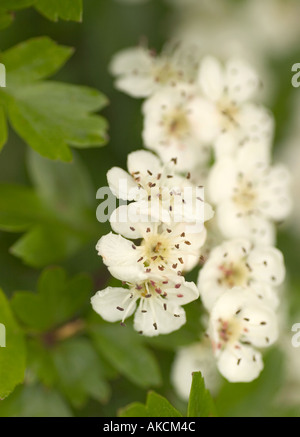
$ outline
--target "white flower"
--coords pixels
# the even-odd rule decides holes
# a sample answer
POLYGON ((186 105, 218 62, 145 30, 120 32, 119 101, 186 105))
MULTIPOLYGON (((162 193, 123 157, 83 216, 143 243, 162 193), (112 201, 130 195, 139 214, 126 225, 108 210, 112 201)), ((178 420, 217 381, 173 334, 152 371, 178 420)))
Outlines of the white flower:
POLYGON ((278 339, 278 328, 277 317, 273 310, 264 305, 251 291, 243 289, 239 287, 235 287, 225 293, 218 299, 211 312, 209 327, 209 332, 217 362, 217 366, 221 374, 230 382, 250 382, 258 377, 263 367, 262 355, 256 348, 264 348, 273 344, 278 339))
POLYGON ((270 166, 268 153, 263 144, 247 143, 240 148, 234 157, 223 157, 212 168, 207 185, 210 201, 216 205, 216 216, 220 230, 226 238, 244 237, 258 244, 274 245, 275 237, 274 222, 279 222, 285 219, 291 211, 292 203, 289 190, 290 182, 290 173, 283 165, 270 166))
POLYGON ((134 329, 145 336, 156 336, 160 334, 167 334, 179 329, 186 321, 185 312, 181 306, 191 302, 199 297, 198 290, 194 283, 185 281, 182 277, 168 278, 162 276, 149 278, 142 281, 128 284, 129 289, 121 288, 115 288, 109 287, 96 293, 91 300, 93 308, 104 320, 111 322, 121 321, 121 324, 135 312, 134 321, 134 329))
POLYGON ((279 303, 277 294, 274 290, 275 285, 277 287, 282 284, 285 276, 285 268, 282 254, 277 248, 261 246, 253 247, 248 240, 240 239, 227 241, 214 249, 205 263, 199 274, 198 285, 201 297, 204 305, 208 311, 211 311, 217 299, 229 289, 238 286, 243 288, 252 290, 262 302, 265 305, 275 308, 279 303))
POLYGON ((212 351, 211 344, 206 339, 204 341, 190 345, 186 347, 181 347, 176 354, 172 367, 171 374, 171 380, 177 393, 182 399, 187 400, 189 399, 190 390, 192 381, 192 373, 200 370, 205 382, 205 386, 213 395, 217 394, 221 380, 220 376, 217 370, 215 358, 212 351))
POLYGON ((171 227, 149 223, 146 228, 142 227, 133 228, 132 232, 136 233, 140 231, 139 237, 142 239, 140 244, 135 244, 119 235, 116 235, 111 233, 102 237, 97 244, 96 248, 113 276, 119 279, 128 281, 145 279, 149 273, 160 275, 180 275, 184 272, 188 271, 195 267, 199 261, 200 255, 200 249, 205 242, 206 234, 205 227, 201 233, 194 233, 190 234, 186 233, 187 226, 183 224, 176 224, 171 227))
POLYGON ((121 199, 134 202, 119 207, 111 214, 110 221, 113 231, 129 238, 141 238, 141 227, 147 229, 149 224, 154 222, 175 223, 197 223, 201 229, 204 222, 213 216, 212 208, 204 200, 204 187, 195 187, 189 182, 190 174, 185 178, 176 175, 175 170, 177 159, 172 159, 167 165, 162 165, 159 159, 150 152, 141 150, 129 154, 127 163, 129 174, 120 168, 115 167, 110 170, 107 175, 109 186, 114 195, 121 199))
POLYGON ((135 47, 123 50, 115 55, 111 63, 110 68, 111 73, 117 77, 115 85, 117 89, 123 91, 133 97, 148 97, 158 90, 168 85, 175 86, 179 81, 190 82, 195 78, 198 65, 194 60, 189 50, 181 50, 181 47, 167 47, 159 57, 152 51, 144 47, 135 47))
POLYGON ((175 87, 166 87, 155 94, 143 104, 144 122, 143 138, 146 147, 156 151, 164 162, 168 162, 173 156, 177 157, 178 163, 178 169, 184 171, 189 171, 195 168, 199 164, 203 165, 207 162, 210 156, 210 146, 217 133, 218 126, 216 121, 217 115, 213 104, 202 97, 195 87, 183 84, 180 84, 175 87))
POLYGON ((208 56, 204 58, 200 66, 198 79, 199 85, 205 97, 214 103, 217 114, 217 120, 219 127, 219 134, 214 146, 217 158, 230 154, 234 154, 240 145, 246 140, 251 140, 259 142, 263 142, 270 147, 273 135, 273 119, 266 109, 253 103, 249 102, 259 87, 260 83, 258 76, 250 66, 240 59, 230 59, 226 64, 224 68, 216 58, 208 56))

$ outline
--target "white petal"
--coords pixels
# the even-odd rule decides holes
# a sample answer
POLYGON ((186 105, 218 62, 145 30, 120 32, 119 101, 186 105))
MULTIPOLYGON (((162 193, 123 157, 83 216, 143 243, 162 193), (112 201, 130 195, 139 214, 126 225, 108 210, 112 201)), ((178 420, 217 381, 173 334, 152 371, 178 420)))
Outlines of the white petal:
POLYGON ((137 262, 140 256, 136 247, 132 242, 127 240, 120 235, 116 235, 111 233, 104 236, 98 241, 96 248, 99 254, 103 257, 103 261, 108 267, 110 272, 114 277, 123 281, 134 283, 137 281, 142 280, 146 278, 143 267, 140 263, 137 262))
POLYGON ((266 306, 258 299, 256 298, 251 301, 249 298, 249 302, 245 303, 243 308, 239 316, 244 322, 244 327, 248 330, 245 334, 245 340, 249 341, 253 345, 260 348, 267 347, 273 344, 277 341, 279 333, 278 330, 278 319, 276 314, 273 309, 266 306))
MULTIPOLYGON (((186 233, 186 235, 187 241, 191 241, 191 246, 186 247, 190 247, 192 251, 197 253, 197 255, 193 255, 188 253, 184 255, 184 271, 189 271, 193 269, 199 262, 200 257, 201 253, 201 248, 205 243, 207 235, 207 232, 205 226, 202 231, 203 232, 199 232, 191 234, 186 233)), ((188 248, 187 251, 188 252, 188 248)))
MULTIPOLYGON (((240 287, 234 287, 223 294, 216 302, 211 312, 210 326, 212 329, 213 338, 218 340, 219 336, 218 327, 219 319, 229 320, 233 317, 239 318, 242 322, 242 324, 252 329, 252 325, 254 324, 259 327, 265 327, 260 323, 265 320, 269 320, 273 323, 271 325, 275 325, 274 320, 275 314, 273 310, 269 310, 253 292, 251 289, 240 287), (250 319, 250 323, 248 326, 244 319, 245 317, 250 319)), ((270 338, 276 337, 277 333, 270 338)))
POLYGON ((273 247, 256 247, 250 254, 248 258, 248 263, 252 270, 251 274, 257 281, 261 281, 268 284, 276 286, 281 285, 284 280, 285 276, 285 268, 283 256, 281 252, 277 249, 273 247))
POLYGON ((103 262, 108 266, 122 264, 130 264, 136 259, 136 255, 133 251, 132 247, 132 243, 124 238, 120 235, 110 233, 101 237, 96 246, 97 253, 103 258, 103 262))
POLYGON ((127 311, 127 317, 131 316, 135 310, 136 306, 132 304, 132 300, 130 298, 130 291, 123 288, 118 288, 108 287, 105 289, 97 292, 91 299, 91 303, 94 310, 105 320, 109 322, 115 322, 121 320, 127 311), (128 312, 129 305, 132 306, 128 312), (123 310, 119 310, 117 307, 121 308, 123 310))
POLYGON ((115 86, 119 89, 134 97, 146 97, 152 94, 155 90, 156 86, 152 73, 153 67, 155 60, 150 54, 149 51, 141 47, 136 47, 123 50, 115 55, 110 65, 110 70, 113 75, 118 76, 115 86))
POLYGON ((217 204, 231 195, 236 182, 237 169, 234 160, 228 157, 224 157, 212 167, 208 180, 207 187, 209 199, 214 203, 217 204))
POLYGON ((205 342, 201 342, 180 348, 176 355, 172 366, 171 379, 176 391, 181 398, 188 401, 192 380, 192 373, 200 370, 205 382, 206 388, 214 395, 216 395, 219 389, 221 381, 220 375, 218 373, 215 359, 212 352, 211 346, 205 342))
POLYGON ((260 82, 257 73, 253 70, 251 66, 244 61, 240 59, 232 59, 226 63, 225 83, 228 89, 228 94, 230 98, 236 102, 242 102, 252 97, 253 95, 258 89, 260 82))
POLYGON ((199 298, 199 291, 196 285, 192 282, 188 282, 183 279, 179 277, 177 282, 172 285, 172 280, 166 290, 167 294, 167 300, 176 306, 183 305, 187 304, 199 298))
POLYGON ((142 98, 150 96, 154 93, 157 86, 155 82, 153 77, 148 75, 144 76, 137 77, 133 75, 122 77, 115 81, 115 85, 116 89, 124 92, 130 96, 136 98, 142 98))
POLYGON ((261 186, 259 194, 260 198, 260 208, 263 214, 273 220, 280 221, 285 219, 292 212, 292 199, 290 189, 290 173, 287 168, 282 165, 278 165, 269 169, 268 174, 261 181, 261 186))
POLYGON ((156 175, 161 172, 162 166, 158 157, 152 153, 144 150, 139 150, 129 154, 127 160, 127 164, 128 170, 131 174, 139 171, 141 175, 147 175, 148 170, 154 174, 152 175, 156 175))
POLYGON ((271 151, 270 142, 262 140, 256 141, 249 139, 244 142, 242 146, 240 146, 238 153, 236 157, 239 168, 245 173, 253 174, 253 171, 257 171, 266 168, 270 164, 271 160, 271 151))
POLYGON ((117 233, 122 235, 127 238, 133 239, 142 238, 146 232, 147 227, 148 228, 152 229, 153 223, 159 223, 159 210, 157 213, 156 217, 154 217, 155 210, 153 212, 153 216, 150 216, 151 208, 148 202, 135 202, 128 205, 123 205, 114 210, 110 218, 110 223, 113 230, 117 233))
POLYGON ((263 217, 255 215, 247 215, 239 216, 240 212, 232 201, 228 201, 220 204, 217 210, 217 222, 220 230, 226 238, 235 238, 239 237, 246 238, 257 244, 264 245, 273 245, 275 242, 275 229, 273 224, 263 217))
POLYGON ((250 285, 249 285, 248 289, 252 291, 256 297, 260 299, 261 303, 268 308, 272 309, 273 310, 277 310, 279 306, 280 302, 279 296, 276 290, 271 286, 266 283, 260 281, 252 280, 250 285))
POLYGON ((130 201, 136 199, 139 191, 136 183, 133 179, 127 172, 122 169, 117 167, 113 167, 108 171, 107 176, 109 187, 112 192, 117 198, 130 201))
POLYGON ((247 138, 255 142, 264 142, 270 146, 272 142, 274 133, 274 119, 271 113, 267 109, 262 106, 251 103, 244 103, 239 109, 237 117, 237 121, 239 125, 240 133, 240 140, 247 138))
POLYGON ((218 298, 225 292, 228 290, 229 286, 225 283, 219 283, 220 273, 220 266, 225 262, 233 265, 241 263, 242 261, 250 250, 251 246, 250 241, 243 239, 238 239, 236 240, 232 240, 224 243, 213 250, 208 258, 199 274, 198 281, 198 286, 203 303, 206 309, 210 311, 218 298))
POLYGON ((207 100, 201 97, 195 97, 187 104, 187 109, 189 116, 188 118, 191 126, 191 134, 201 143, 206 144, 210 144, 215 138, 219 132, 219 114, 214 104, 207 100))
POLYGON ((224 71, 219 61, 213 57, 207 56, 202 60, 199 71, 198 82, 204 95, 211 100, 216 101, 220 99, 223 93, 224 89, 224 71))
POLYGON ((263 368, 263 363, 262 358, 260 353, 256 351, 252 348, 248 346, 239 345, 240 349, 238 350, 231 348, 226 348, 220 355, 217 362, 217 365, 220 372, 229 382, 250 382, 256 379, 259 375, 263 368))
POLYGON ((171 159, 176 158, 177 160, 177 167, 178 171, 189 171, 194 169, 196 165, 202 164, 205 165, 208 160, 209 155, 207 147, 202 147, 200 143, 191 137, 188 141, 181 142, 176 139, 169 139, 168 145, 162 144, 161 140, 164 141, 165 137, 161 133, 161 128, 156 130, 150 126, 148 131, 144 130, 144 139, 146 147, 156 152, 164 163, 169 163, 171 159), (155 135, 156 139, 152 139, 155 135), (151 135, 151 140, 148 139, 151 135), (151 132, 150 136, 147 134, 151 132))
POLYGON ((167 302, 167 309, 165 310, 163 306, 163 299, 158 299, 151 298, 147 299, 141 299, 140 305, 135 314, 134 321, 134 329, 139 332, 143 333, 143 335, 151 337, 161 334, 168 334, 179 329, 179 328, 185 324, 186 319, 184 310, 180 307, 167 302))
POLYGON ((234 131, 230 130, 231 131, 222 132, 218 137, 214 144, 214 148, 217 160, 221 159, 225 156, 233 156, 236 151, 237 151, 238 145, 238 136, 235 130, 234 131))
POLYGON ((110 65, 110 72, 114 75, 121 75, 126 74, 133 73, 134 70, 138 69, 144 73, 149 72, 152 66, 153 61, 149 53, 149 51, 141 47, 135 47, 120 51, 114 56, 110 65))

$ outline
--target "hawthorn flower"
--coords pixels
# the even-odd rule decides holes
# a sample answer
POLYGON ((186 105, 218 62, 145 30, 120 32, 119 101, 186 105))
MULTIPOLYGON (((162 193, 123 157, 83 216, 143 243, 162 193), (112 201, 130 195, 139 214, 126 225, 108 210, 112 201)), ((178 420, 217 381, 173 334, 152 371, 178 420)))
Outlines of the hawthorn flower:
POLYGON ((207 186, 210 200, 216 207, 216 218, 222 234, 229 239, 240 237, 246 238, 257 244, 273 245, 275 238, 274 222, 279 222, 285 219, 291 211, 292 204, 290 192, 290 174, 286 167, 280 165, 270 166, 268 153, 262 144, 248 143, 241 147, 234 158, 228 156, 221 159, 214 165, 210 173, 207 186))
POLYGON ((213 395, 217 393, 220 385, 221 379, 216 366, 216 362, 211 345, 207 339, 205 340, 188 346, 179 348, 177 352, 172 366, 171 375, 171 380, 177 393, 182 399, 187 400, 189 399, 190 390, 192 381, 192 373, 200 370, 205 382, 205 386, 213 395))
POLYGON ((250 101, 253 96, 258 90, 260 85, 260 81, 256 73, 248 64, 241 60, 232 58, 228 61, 224 67, 215 57, 208 56, 203 59, 199 69, 198 83, 205 97, 214 104, 217 115, 217 121, 219 128, 219 133, 214 145, 217 158, 227 155, 235 154, 239 146, 247 140, 266 143, 270 147, 274 131, 273 119, 266 109, 250 101))
POLYGON ((143 138, 146 147, 157 152, 161 158, 163 162, 168 162, 172 157, 176 156, 178 161, 178 170, 185 171, 189 171, 195 168, 199 164, 203 166, 209 160, 210 154, 210 146, 217 133, 216 112, 213 104, 202 97, 194 86, 183 84, 179 84, 175 87, 166 87, 156 93, 143 104, 144 121, 143 138))
POLYGON ((161 334, 167 334, 177 330, 186 323, 186 319, 185 312, 182 306, 198 298, 199 293, 194 283, 185 281, 182 277, 175 276, 171 278, 162 275, 149 277, 145 280, 129 283, 127 289, 119 287, 109 287, 96 293, 91 300, 93 309, 105 320, 111 322, 121 321, 122 326, 125 320, 134 313, 134 329, 141 334, 151 337, 161 334))
POLYGON ((262 303, 260 299, 251 292, 240 287, 235 287, 222 295, 216 302, 211 312, 208 332, 211 340, 219 372, 230 382, 249 382, 257 378, 263 368, 263 364, 261 352, 257 350, 271 345, 278 339, 278 325, 276 315, 272 309, 262 303))
POLYGON ((112 168, 107 175, 109 186, 114 195, 120 199, 133 202, 127 205, 122 205, 113 212, 110 218, 110 222, 114 231, 128 238, 141 238, 141 227, 148 228, 149 223, 157 223, 161 222, 168 223, 197 223, 201 229, 204 222, 213 216, 213 210, 204 200, 204 187, 194 187, 190 180, 190 173, 184 178, 175 174, 177 159, 173 158, 168 164, 162 165, 159 159, 150 152, 142 150, 129 154, 127 164, 129 173, 117 167, 112 168))
POLYGON ((218 298, 230 289, 238 286, 244 289, 249 289, 261 300, 263 304, 275 308, 278 304, 278 298, 274 288, 281 285, 285 276, 285 268, 282 253, 277 249, 273 247, 260 246, 254 247, 248 240, 242 239, 234 239, 236 240, 227 241, 214 249, 205 263, 199 274, 198 282, 198 286, 203 303, 207 310, 211 311, 218 298))
POLYGON ((158 57, 153 51, 141 46, 126 49, 116 54, 113 59, 110 66, 110 71, 117 79, 115 84, 116 88, 128 94, 133 97, 148 97, 167 85, 174 86, 179 82, 185 82, 190 83, 195 79, 198 66, 189 50, 186 49, 182 50, 181 47, 175 47, 166 48, 162 54, 158 57))
POLYGON ((135 244, 119 235, 111 233, 102 237, 98 242, 96 247, 99 255, 101 255, 111 274, 118 279, 130 281, 138 279, 145 279, 149 273, 159 275, 182 275, 182 273, 190 270, 196 266, 200 258, 200 249, 204 244, 206 237, 206 231, 204 227, 202 232, 187 234, 185 224, 176 224, 171 227, 162 223, 161 225, 149 223, 146 228, 142 227, 133 228, 133 233, 140 231, 141 244, 135 244))

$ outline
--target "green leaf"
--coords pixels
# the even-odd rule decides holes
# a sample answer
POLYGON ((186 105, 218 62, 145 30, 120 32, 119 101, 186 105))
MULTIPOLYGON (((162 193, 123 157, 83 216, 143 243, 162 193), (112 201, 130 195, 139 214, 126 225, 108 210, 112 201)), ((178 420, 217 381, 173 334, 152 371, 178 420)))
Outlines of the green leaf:
POLYGON ((282 384, 283 376, 283 357, 281 351, 274 349, 268 352, 264 359, 265 363, 265 367, 259 378, 250 383, 237 383, 233 384, 226 382, 222 388, 216 401, 217 412, 220 416, 239 417, 263 417, 268 415, 274 399, 282 384))
POLYGON ((36 0, 1 0, 0 9, 0 11, 5 10, 5 11, 8 10, 10 11, 18 9, 22 9, 32 5, 36 0))
POLYGON ((139 403, 133 403, 124 408, 120 410, 119 415, 121 417, 182 417, 181 413, 173 407, 167 399, 151 390, 147 396, 146 405, 139 403))
POLYGON ((44 225, 38 225, 33 228, 23 236, 10 248, 10 252, 14 255, 21 258, 26 264, 37 268, 43 267, 66 259, 74 253, 88 241, 87 235, 66 226, 62 226, 61 224, 48 224, 44 225))
POLYGON ((85 404, 90 397, 100 402, 106 402, 110 394, 110 388, 103 376, 100 359, 88 339, 80 338, 76 339, 74 338, 59 344, 53 349, 50 358, 53 362, 57 373, 57 386, 67 398, 74 407, 79 408, 85 404))
POLYGON ((167 399, 153 391, 152 391, 148 393, 146 405, 150 417, 182 417, 181 413, 180 413, 171 405, 167 399))
POLYGON ((28 351, 28 367, 30 372, 34 374, 37 379, 48 387, 58 388, 75 408, 82 408, 90 397, 100 402, 106 402, 110 394, 110 388, 105 379, 105 373, 102 362, 92 346, 89 339, 81 337, 82 338, 71 338, 57 343, 50 347, 43 343, 42 339, 30 339, 28 351))
POLYGON ((161 383, 161 376, 157 362, 152 354, 143 344, 139 335, 128 328, 121 327, 120 325, 108 325, 102 324, 91 326, 89 330, 92 338, 99 353, 105 357, 110 362, 112 366, 132 382, 137 385, 143 388, 151 386, 155 386, 161 383))
POLYGON ((144 404, 137 402, 135 402, 119 410, 118 415, 120 417, 148 417, 148 412, 147 408, 144 404))
POLYGON ((205 387, 204 379, 201 374, 201 372, 194 372, 193 374, 192 383, 189 400, 188 407, 188 414, 187 412, 188 417, 208 417, 215 416, 216 414, 214 403, 212 398, 209 392, 205 387))
POLYGON ((21 258, 26 264, 39 268, 62 261, 72 255, 99 236, 99 228, 96 221, 93 208, 95 201, 92 195, 94 191, 89 175, 78 156, 74 156, 73 162, 69 164, 51 161, 31 152, 29 156, 29 170, 36 188, 36 192, 27 187, 0 184, 0 229, 7 231, 19 232, 28 230, 27 234, 23 235, 10 249, 11 253, 21 258))
POLYGON ((48 37, 41 37, 30 39, 15 46, 0 54, 0 62, 5 65, 7 73, 7 86, 12 88, 34 82, 49 77, 61 68, 71 56, 74 50, 70 47, 60 46, 48 37))
POLYGON ((0 11, 0 29, 3 29, 7 27, 11 24, 13 20, 13 16, 12 14, 8 12, 4 12, 0 11))
POLYGON ((63 269, 59 268, 49 268, 41 274, 38 284, 38 292, 35 294, 31 292, 18 292, 14 294, 11 304, 14 311, 18 317, 24 324, 33 329, 39 331, 46 331, 59 325, 67 321, 76 315, 88 301, 92 288, 91 280, 87 275, 79 274, 71 279, 67 279, 66 275, 63 269))
POLYGON ((46 17, 52 21, 56 21, 60 18, 66 20, 78 21, 82 21, 82 0, 38 0, 35 4, 35 8, 46 17))
POLYGON ((42 342, 43 338, 32 338, 28 337, 27 340, 27 368, 32 380, 34 381, 38 380, 40 382, 45 386, 50 388, 53 387, 56 382, 57 376, 56 370, 52 358, 51 349, 45 345, 45 342, 42 342))
POLYGON ((31 179, 33 182, 40 197, 56 211, 59 211, 60 216, 65 216, 68 218, 76 213, 78 221, 78 215, 90 208, 94 207, 95 203, 94 188, 87 170, 77 155, 74 154, 72 163, 68 163, 58 162, 43 158, 32 150, 30 148, 28 155, 28 167, 31 179))
POLYGON ((18 232, 28 229, 31 225, 47 218, 47 211, 33 189, 23 186, 0 184, 0 229, 7 231, 18 232))
POLYGON ((0 345, 3 345, 3 337, 6 338, 6 347, 0 347, 0 398, 3 399, 9 395, 17 385, 23 382, 25 369, 25 354, 26 354, 23 334, 16 322, 14 317, 11 311, 9 303, 2 290, 0 290, 0 332, 1 338, 0 345))
POLYGON ((93 114, 104 107, 107 103, 107 99, 99 92, 91 88, 54 82, 43 82, 42 80, 56 72, 67 60, 72 53, 72 49, 59 46, 47 37, 29 39, 1 54, 0 61, 6 66, 7 76, 7 87, 0 90, 0 100, 13 127, 24 141, 40 154, 51 159, 59 159, 63 161, 72 161, 72 156, 69 145, 81 148, 90 147, 97 147, 105 144, 107 140, 107 123, 103 117, 93 114))
POLYGON ((11 396, 0 403, 0 417, 72 417, 73 415, 69 407, 59 393, 54 390, 50 390, 38 385, 18 387, 11 396))

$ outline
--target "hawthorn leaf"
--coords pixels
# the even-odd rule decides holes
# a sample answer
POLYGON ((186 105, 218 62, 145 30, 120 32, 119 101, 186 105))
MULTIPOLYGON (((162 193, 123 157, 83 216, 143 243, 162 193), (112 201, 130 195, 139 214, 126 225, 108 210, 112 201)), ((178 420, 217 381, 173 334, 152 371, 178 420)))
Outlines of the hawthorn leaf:
POLYGON ((84 274, 79 274, 72 278, 68 279, 65 272, 62 268, 55 267, 44 270, 39 279, 37 293, 22 291, 16 292, 13 297, 11 303, 13 309, 18 318, 27 326, 37 331, 45 332, 55 328, 66 322, 80 313, 89 300, 92 288, 92 284, 90 278, 84 274))
POLYGON ((37 0, 35 4, 35 8, 42 14, 49 19, 53 21, 58 21, 59 18, 66 20, 70 20, 79 22, 82 21, 82 0, 37 0))
POLYGON ((137 402, 131 404, 124 408, 119 411, 119 417, 182 417, 182 414, 178 410, 174 408, 166 398, 160 395, 153 391, 150 391, 147 396, 146 405, 137 402))
POLYGON ((43 81, 61 68, 72 54, 73 49, 58 45, 48 37, 39 37, 30 39, 6 51, 0 55, 0 62, 6 66, 7 78, 7 86, 0 89, 0 101, 12 126, 22 139, 43 156, 68 162, 72 160, 72 154, 69 146, 82 148, 103 146, 107 141, 107 121, 96 113, 107 104, 107 100, 102 93, 88 87, 48 81, 43 81))
POLYGON ((14 389, 17 385, 23 382, 26 363, 26 352, 24 335, 17 323, 11 310, 10 305, 3 291, 0 289, 0 399, 6 398, 14 389))

